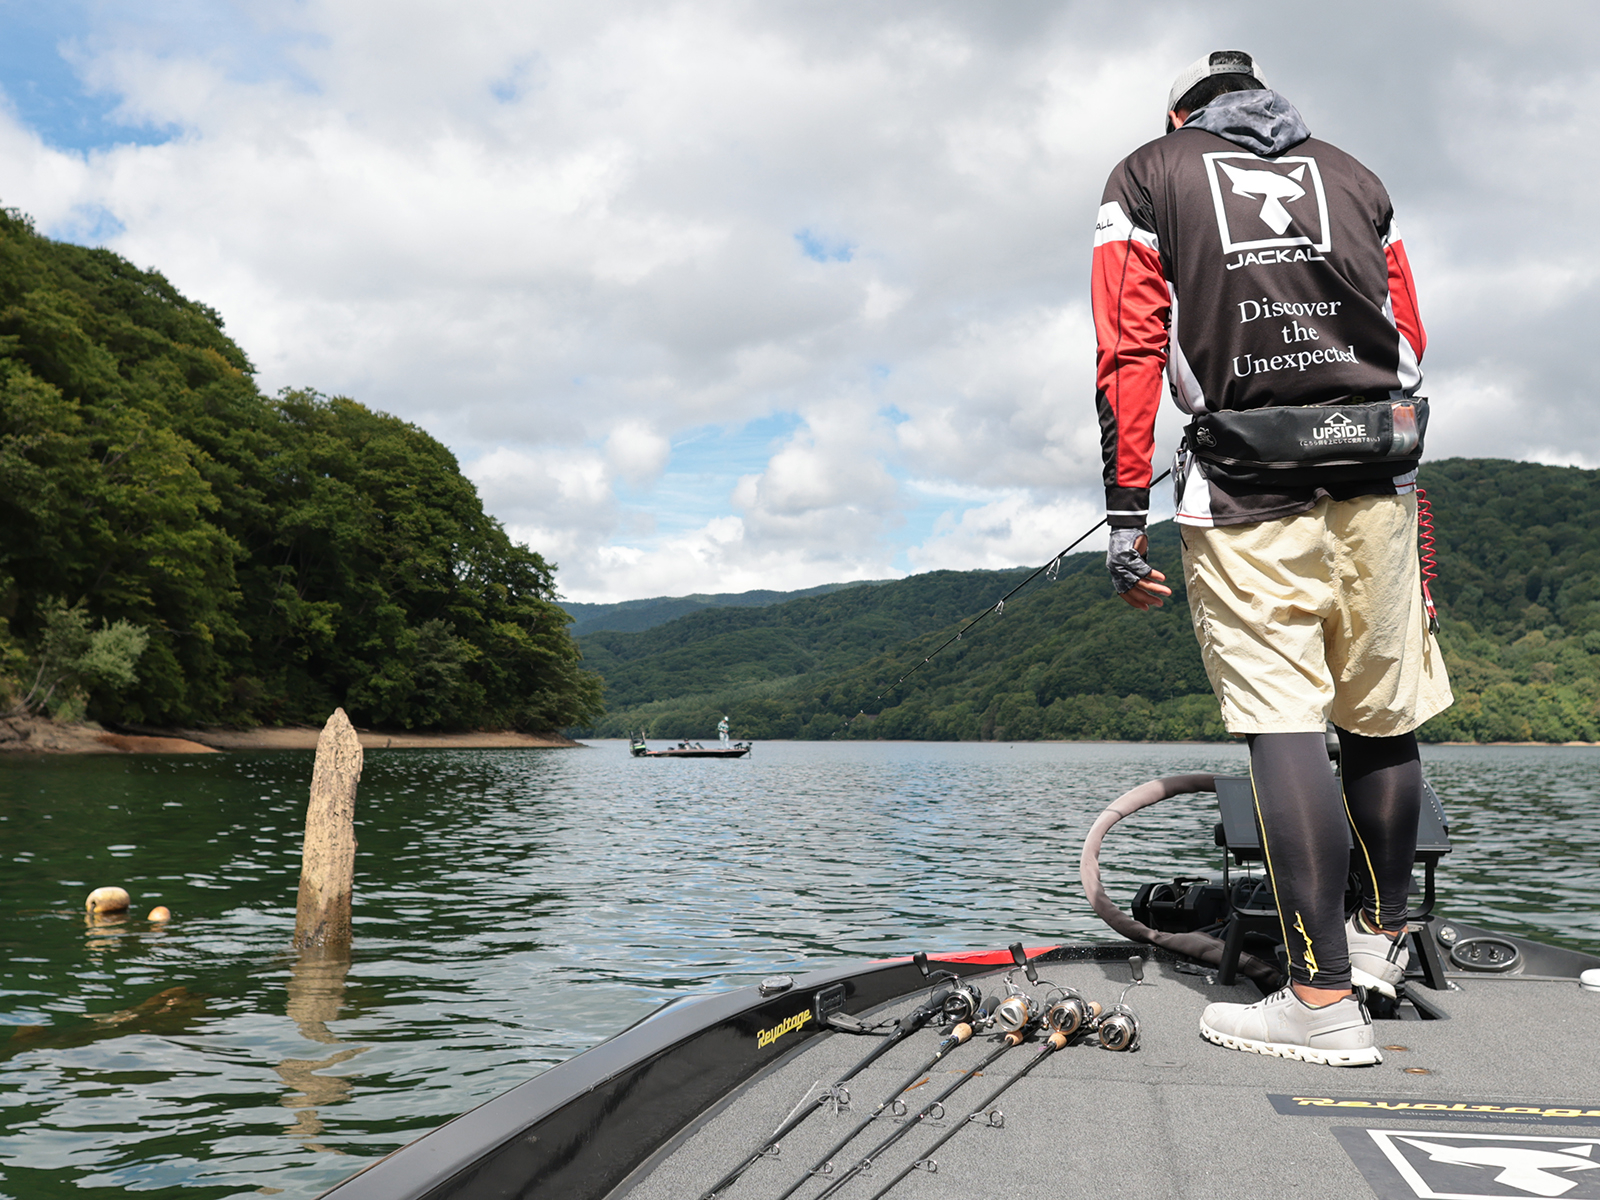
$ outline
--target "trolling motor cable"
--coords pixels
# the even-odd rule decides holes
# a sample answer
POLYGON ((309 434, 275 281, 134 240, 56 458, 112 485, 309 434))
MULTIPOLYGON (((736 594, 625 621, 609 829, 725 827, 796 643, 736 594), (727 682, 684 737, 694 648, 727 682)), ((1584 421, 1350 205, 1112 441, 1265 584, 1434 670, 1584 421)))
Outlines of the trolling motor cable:
MULTIPOLYGON (((974 1025, 963 1021, 944 1039, 930 1059, 907 1077, 904 1082, 817 1160, 778 1200, 785 1200, 819 1172, 826 1173, 833 1157, 863 1131, 886 1110, 897 1104, 904 1093, 924 1080, 933 1067, 950 1051, 969 1040, 975 1032, 974 1025)), ((982 1014, 992 1012, 996 1006, 995 998, 991 997, 983 1003, 982 1014)))
MULTIPOLYGON (((1197 773, 1167 777, 1142 783, 1113 801, 1097 818, 1086 836, 1080 860, 1080 879, 1092 908, 1110 928, 1130 939, 1163 947, 1183 956, 1216 966, 1221 964, 1224 944, 1221 939, 1198 932, 1177 933, 1153 930, 1114 905, 1100 882, 1099 855, 1104 836, 1120 819, 1171 796, 1216 790, 1214 775, 1197 773)), ((1239 969, 1267 992, 1275 990, 1282 978, 1277 967, 1249 953, 1240 953, 1239 969)))
MULTIPOLYGON (((992 612, 1003 616, 1005 603, 1042 574, 1048 573, 1054 579, 1064 557, 1108 522, 1108 516, 1102 519, 1069 545, 1000 598, 996 604, 980 613, 881 692, 872 700, 874 704, 900 686, 904 681, 970 630, 992 612)), ((1152 488, 1167 478, 1171 473, 1170 467, 1150 482, 1152 488)), ((847 724, 866 713, 863 707, 847 724)))
POLYGON ((780 1141, 826 1104, 829 1097, 837 1097, 841 1086, 865 1069, 895 1045, 943 1013, 950 991, 947 987, 933 993, 926 1002, 897 1022, 896 1029, 836 1081, 834 1085, 820 1096, 815 1104, 807 1106, 805 1100, 778 1127, 757 1150, 703 1193, 699 1200, 710 1200, 729 1187, 747 1170, 762 1158, 774 1156, 780 1141))

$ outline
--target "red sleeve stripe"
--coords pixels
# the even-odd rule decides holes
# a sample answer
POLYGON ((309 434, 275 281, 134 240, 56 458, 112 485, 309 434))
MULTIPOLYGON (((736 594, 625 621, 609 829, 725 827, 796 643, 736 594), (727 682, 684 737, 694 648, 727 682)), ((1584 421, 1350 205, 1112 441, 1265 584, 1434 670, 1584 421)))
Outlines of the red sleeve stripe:
POLYGON ((1160 402, 1163 371, 1167 355, 1169 295, 1158 252, 1149 240, 1129 238, 1102 242, 1094 250, 1092 290, 1097 342, 1097 389, 1104 395, 1115 424, 1114 471, 1108 471, 1108 485, 1130 488, 1148 488, 1151 478, 1155 420, 1160 402))
POLYGON ((1396 326, 1409 343, 1418 362, 1422 359, 1426 346, 1426 334, 1420 318, 1413 277, 1402 241, 1395 239, 1385 243, 1389 293, 1396 326))

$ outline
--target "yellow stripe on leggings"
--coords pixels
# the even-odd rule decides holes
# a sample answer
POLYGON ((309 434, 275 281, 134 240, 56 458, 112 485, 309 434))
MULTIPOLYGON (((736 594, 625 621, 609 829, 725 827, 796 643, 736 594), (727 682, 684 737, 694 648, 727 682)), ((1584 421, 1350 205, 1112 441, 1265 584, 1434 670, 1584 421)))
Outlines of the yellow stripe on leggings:
MULTIPOLYGON (((1255 782, 1252 762, 1250 769, 1250 778, 1253 802, 1265 860, 1283 935, 1283 942, 1292 959, 1292 942, 1289 936, 1289 928, 1285 920, 1283 907, 1278 891, 1276 876, 1272 864, 1264 822, 1262 818, 1259 795, 1255 782)), ((1314 954, 1310 954, 1310 962, 1301 961, 1314 981, 1316 970, 1314 954)), ((1311 940, 1307 936, 1306 941, 1309 950, 1311 940)))
POLYGON ((1359 847, 1367 866, 1368 876, 1372 889, 1374 902, 1375 924, 1380 924, 1382 919, 1381 895, 1379 886, 1368 849, 1360 835, 1349 809, 1342 772, 1340 778, 1341 799, 1351 831, 1354 843, 1359 847))

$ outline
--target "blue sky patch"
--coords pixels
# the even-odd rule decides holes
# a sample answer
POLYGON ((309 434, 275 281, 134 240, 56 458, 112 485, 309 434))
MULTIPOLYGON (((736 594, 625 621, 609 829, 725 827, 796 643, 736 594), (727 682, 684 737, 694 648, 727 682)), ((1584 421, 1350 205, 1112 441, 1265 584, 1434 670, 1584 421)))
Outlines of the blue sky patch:
POLYGON ((711 517, 734 513, 730 495, 740 476, 762 473, 778 446, 804 423, 795 412, 778 412, 735 427, 708 425, 695 428, 673 439, 670 462, 659 481, 640 490, 619 481, 615 494, 625 507, 650 510, 655 519, 658 538, 701 528, 711 517))
POLYGON ((261 26, 246 6, 199 0, 151 0, 125 11, 90 0, 0 0, 0 91, 23 124, 56 149, 86 151, 120 145, 158 145, 179 134, 177 127, 123 121, 114 115, 123 97, 88 88, 70 58, 80 53, 91 59, 96 48, 114 44, 126 49, 137 48, 157 58, 195 58, 220 66, 232 79, 250 82, 280 79, 305 92, 319 90, 294 59, 291 49, 308 41, 304 33, 261 26))
POLYGON ((67 218, 52 223, 48 233, 53 238, 85 246, 103 246, 122 234, 126 230, 123 221, 109 210, 100 205, 75 207, 67 218))
POLYGON ((808 258, 822 263, 851 261, 854 255, 855 247, 840 239, 829 238, 809 228, 798 231, 793 235, 803 254, 808 258))
POLYGON ((111 116, 120 101, 117 96, 92 93, 86 89, 74 68, 61 53, 62 46, 85 38, 89 32, 86 12, 76 4, 23 3, 18 0, 0 0, 0 88, 21 122, 54 147, 81 151, 114 144, 157 144, 168 140, 171 132, 129 126, 111 116))

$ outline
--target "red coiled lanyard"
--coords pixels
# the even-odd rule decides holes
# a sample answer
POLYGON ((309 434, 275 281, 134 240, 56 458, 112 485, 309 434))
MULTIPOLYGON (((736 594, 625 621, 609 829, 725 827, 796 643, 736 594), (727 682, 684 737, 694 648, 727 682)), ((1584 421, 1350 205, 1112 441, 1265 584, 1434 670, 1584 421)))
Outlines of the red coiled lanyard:
POLYGON ((1416 487, 1421 573, 1421 585, 1430 634, 1438 634, 1439 624, 1436 607, 1428 585, 1436 578, 1435 544, 1431 509, 1425 489, 1416 487))

